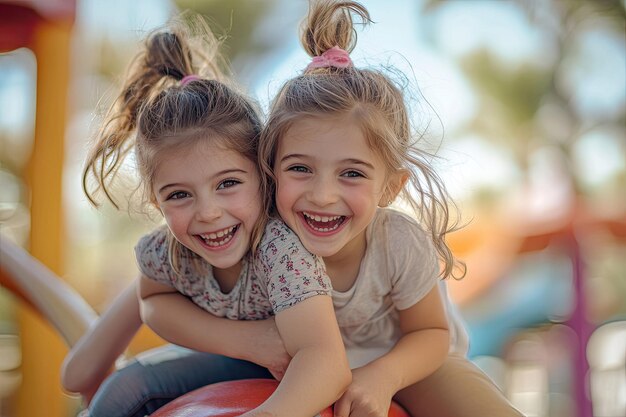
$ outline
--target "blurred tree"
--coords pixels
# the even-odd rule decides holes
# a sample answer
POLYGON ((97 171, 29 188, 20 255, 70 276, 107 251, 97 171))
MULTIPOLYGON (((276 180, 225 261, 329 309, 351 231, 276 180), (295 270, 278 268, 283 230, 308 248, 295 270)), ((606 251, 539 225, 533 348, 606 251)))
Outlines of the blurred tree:
MULTIPOLYGON (((479 108, 466 129, 482 137, 504 145, 513 150, 520 168, 527 172, 528 158, 537 146, 553 145, 562 151, 565 173, 578 193, 584 193, 580 176, 572 167, 573 149, 577 141, 585 134, 597 128, 614 131, 616 135, 625 135, 626 112, 593 114, 583 111, 577 102, 578 86, 566 79, 573 66, 588 65, 586 56, 579 50, 582 39, 592 31, 600 31, 606 37, 615 39, 623 45, 626 14, 624 2, 620 0, 556 0, 542 1, 513 0, 503 3, 516 6, 525 16, 532 27, 539 30, 543 37, 542 46, 550 49, 551 55, 549 59, 538 53, 535 60, 530 59, 517 67, 505 62, 488 49, 476 50, 460 59, 460 66, 476 90, 479 97, 479 108)), ((463 3, 443 0, 426 0, 423 9, 426 14, 445 13, 445 8, 452 4, 458 6, 463 3)), ((617 180, 623 187, 624 175, 617 173, 617 180)), ((469 7, 474 2, 465 2, 469 7)), ((596 61, 595 66, 603 64, 596 61)))
MULTIPOLYGON (((258 36, 258 27, 267 19, 279 0, 257 0, 252 2, 243 0, 173 0, 174 5, 179 11, 192 10, 204 17, 218 38, 225 38, 221 52, 230 63, 241 58, 245 62, 245 57, 262 56, 275 46, 275 40, 268 36, 258 36)), ((95 72, 111 82, 122 77, 125 68, 136 52, 139 43, 122 43, 118 37, 114 39, 105 36, 90 39, 95 44, 90 50, 97 55, 91 60, 85 60, 86 65, 90 63, 95 66, 95 72)))
MULTIPOLYGON (((517 216, 509 213, 511 222, 495 234, 502 234, 527 220, 538 220, 543 232, 555 232, 557 238, 548 234, 550 241, 566 251, 572 262, 571 284, 574 291, 567 323, 577 336, 568 346, 572 356, 572 409, 555 410, 556 401, 551 401, 548 415, 573 415, 591 417, 592 409, 588 394, 587 341, 594 325, 589 323, 588 306, 597 303, 589 310, 604 313, 604 317, 594 317, 599 321, 625 316, 617 302, 601 310, 597 300, 607 300, 600 295, 597 277, 606 278, 604 291, 623 294, 623 252, 623 237, 610 240, 595 239, 597 234, 606 234, 609 222, 601 223, 604 213, 599 214, 591 197, 601 194, 602 210, 612 211, 614 221, 622 225, 626 206, 626 115, 626 91, 615 91, 614 81, 624 90, 624 50, 626 13, 624 0, 513 0, 494 2, 425 0, 423 10, 426 15, 444 14, 451 5, 458 10, 464 7, 485 6, 517 9, 528 25, 528 30, 541 37, 532 54, 519 54, 518 60, 505 61, 488 48, 475 49, 459 58, 459 66, 475 90, 478 108, 462 133, 480 137, 513 151, 518 165, 526 175, 520 187, 510 184, 510 189, 515 192, 522 190, 517 216), (588 178, 598 171, 599 165, 613 158, 619 160, 618 167, 591 188, 588 178), (592 141, 593 146, 580 147, 593 133, 607 141, 592 141), (533 164, 538 155, 549 157, 538 170, 533 164), (608 143, 609 147, 593 155, 581 154, 581 149, 594 152, 608 143), (610 253, 617 255, 598 260, 598 252, 610 253), (531 213, 539 200, 550 202, 531 213), (595 293, 588 290, 593 281, 595 293), (611 43, 618 47, 601 48, 611 43), (621 54, 617 61, 610 55, 621 54), (612 156, 613 149, 622 154, 612 156), (581 164, 581 158, 589 161, 581 164)), ((538 233, 526 223, 522 234, 538 233)), ((559 376, 549 369, 551 381, 556 381, 559 376)), ((507 47, 514 52, 517 45, 510 43, 507 47)), ((538 307, 528 305, 527 312, 538 307)), ((550 393, 558 392, 552 385, 550 393)), ((495 249, 490 255, 497 256, 495 249)))
POLYGON ((206 17, 217 35, 226 35, 227 39, 223 51, 224 55, 228 57, 231 62, 243 55, 261 55, 273 46, 266 37, 258 36, 258 28, 260 23, 267 18, 269 13, 273 11, 278 0, 258 0, 254 1, 244 0, 173 0, 180 10, 193 10, 206 17))

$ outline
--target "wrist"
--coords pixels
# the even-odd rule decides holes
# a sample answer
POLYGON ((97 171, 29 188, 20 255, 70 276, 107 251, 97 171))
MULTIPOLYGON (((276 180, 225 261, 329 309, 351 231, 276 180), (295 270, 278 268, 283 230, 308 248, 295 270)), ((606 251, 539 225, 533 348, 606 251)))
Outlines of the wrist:
POLYGON ((236 336, 234 342, 232 345, 232 352, 228 355, 238 359, 242 359, 247 361, 254 362, 255 357, 258 355, 258 338, 255 334, 255 330, 259 326, 255 326, 255 321, 242 321, 244 320, 230 323, 228 324, 237 326, 236 336))
POLYGON ((371 362, 365 366, 367 375, 372 377, 371 381, 386 390, 391 397, 398 391, 403 388, 402 373, 392 371, 396 368, 386 363, 384 356, 372 362, 371 362))

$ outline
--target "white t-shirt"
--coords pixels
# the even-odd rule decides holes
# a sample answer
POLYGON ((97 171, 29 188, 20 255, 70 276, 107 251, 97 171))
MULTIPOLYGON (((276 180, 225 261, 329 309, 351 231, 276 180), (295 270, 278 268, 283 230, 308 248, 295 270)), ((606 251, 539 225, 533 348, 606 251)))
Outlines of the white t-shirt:
POLYGON ((366 364, 388 352, 395 345, 402 335, 399 325, 398 310, 403 310, 412 306, 422 299, 436 285, 440 285, 440 290, 447 312, 450 331, 450 353, 466 354, 468 349, 468 337, 458 314, 449 299, 445 283, 438 276, 439 266, 435 250, 429 236, 412 217, 395 210, 386 208, 379 208, 373 221, 366 230, 367 249, 360 266, 359 274, 352 288, 344 292, 333 290, 332 294, 337 318, 351 366, 355 368, 366 364))

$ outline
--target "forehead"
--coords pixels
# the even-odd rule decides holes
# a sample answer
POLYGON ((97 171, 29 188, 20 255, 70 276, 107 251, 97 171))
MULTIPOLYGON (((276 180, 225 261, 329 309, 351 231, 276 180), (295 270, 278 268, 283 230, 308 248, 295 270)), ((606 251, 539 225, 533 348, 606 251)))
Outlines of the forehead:
POLYGON ((351 117, 344 116, 342 117, 305 117, 293 122, 279 143, 278 153, 283 155, 287 153, 307 154, 312 153, 318 154, 326 159, 354 157, 361 159, 372 159, 376 158, 359 123, 351 117))
POLYGON ((240 169, 252 173, 256 173, 256 164, 237 151, 229 148, 225 146, 224 141, 214 140, 198 140, 162 150, 158 155, 156 161, 155 180, 159 182, 159 177, 168 176, 181 176, 188 173, 205 176, 214 174, 229 169, 240 169))
POLYGON ((315 116, 312 115, 299 117, 292 121, 289 128, 284 136, 308 136, 322 134, 331 134, 346 130, 351 130, 355 128, 360 131, 359 127, 353 118, 346 116, 320 115, 315 116))

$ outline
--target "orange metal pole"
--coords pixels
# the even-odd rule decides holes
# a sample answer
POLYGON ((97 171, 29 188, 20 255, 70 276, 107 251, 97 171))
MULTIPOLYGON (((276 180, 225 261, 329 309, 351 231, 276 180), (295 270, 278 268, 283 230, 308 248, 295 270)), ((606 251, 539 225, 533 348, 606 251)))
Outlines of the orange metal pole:
MULTIPOLYGON (((32 44, 37 61, 37 93, 35 135, 33 152, 25 175, 30 192, 31 218, 30 253, 58 275, 63 274, 65 236, 62 208, 62 181, 65 129, 67 117, 67 101, 70 67, 70 39, 72 22, 53 22, 42 20, 37 26, 32 44)), ((67 349, 60 338, 50 326, 26 308, 21 307, 18 314, 23 358, 22 372, 23 382, 17 397, 17 417, 65 417, 69 415, 68 408, 69 399, 62 391, 60 384, 60 366, 67 349)))

